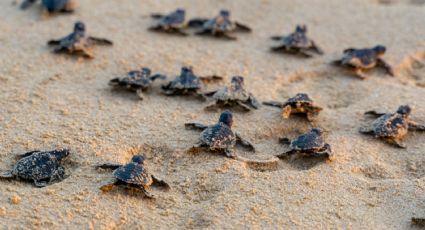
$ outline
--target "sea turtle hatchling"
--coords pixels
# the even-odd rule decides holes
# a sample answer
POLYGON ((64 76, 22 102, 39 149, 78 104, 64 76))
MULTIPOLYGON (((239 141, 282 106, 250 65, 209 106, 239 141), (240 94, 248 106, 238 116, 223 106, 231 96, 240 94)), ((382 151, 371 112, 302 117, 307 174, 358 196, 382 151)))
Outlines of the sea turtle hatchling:
POLYGON ((182 30, 185 26, 186 28, 185 19, 185 10, 180 8, 166 15, 160 14, 152 14, 151 17, 158 20, 158 22, 153 26, 149 28, 149 30, 154 31, 160 31, 170 33, 179 34, 177 35, 187 36, 187 33, 183 32, 182 30))
POLYGON ((159 74, 151 75, 151 70, 148 68, 142 68, 141 71, 137 70, 128 72, 126 77, 120 78, 115 78, 110 80, 109 85, 119 88, 128 89, 136 92, 140 99, 143 99, 143 92, 147 90, 156 79, 162 79, 162 80, 166 79, 166 76, 159 74))
POLYGON ((70 154, 69 150, 66 149, 47 151, 44 152, 38 151, 32 151, 19 156, 21 159, 18 160, 12 170, 3 172, 0 173, 0 179, 22 179, 28 181, 32 181, 36 187, 44 187, 54 182, 58 182, 62 181, 65 177, 65 168, 61 164, 62 160, 70 154))
POLYGON ((310 132, 303 134, 299 136, 295 139, 291 141, 290 139, 286 138, 281 138, 280 143, 285 145, 289 145, 290 149, 282 154, 276 156, 280 158, 285 158, 289 156, 301 157, 304 156, 311 156, 316 157, 325 156, 329 158, 332 152, 331 150, 331 146, 324 141, 323 137, 323 133, 321 129, 317 128, 313 128, 310 132))
POLYGON ((315 53, 320 55, 324 54, 321 48, 319 48, 313 40, 307 37, 307 27, 304 25, 297 25, 294 32, 286 36, 275 36, 271 37, 271 39, 279 42, 279 45, 271 48, 272 51, 276 51, 280 52, 280 51, 291 54, 300 54, 306 57, 312 57, 314 52, 315 53))
POLYGON ((200 143, 191 148, 191 150, 206 149, 213 151, 223 152, 227 157, 232 158, 238 159, 238 156, 231 150, 237 143, 251 151, 256 151, 253 145, 247 141, 243 139, 240 135, 232 130, 233 121, 233 117, 232 113, 228 111, 224 111, 220 116, 218 123, 210 126, 197 123, 185 123, 186 128, 201 130, 203 131, 200 135, 200 143))
POLYGON ((251 32, 251 28, 245 25, 235 21, 231 20, 231 16, 230 11, 226 10, 220 10, 219 15, 211 19, 205 19, 199 18, 193 19, 188 22, 188 26, 194 28, 199 28, 201 29, 195 33, 198 35, 211 35, 217 37, 222 37, 231 40, 236 40, 237 38, 230 34, 233 32, 241 31, 242 32, 251 32))
POLYGON ((84 22, 76 22, 74 26, 74 31, 66 37, 56 40, 52 40, 48 41, 48 45, 57 47, 54 50, 55 53, 61 53, 76 54, 81 55, 88 58, 95 58, 92 49, 93 45, 112 45, 113 43, 112 41, 102 38, 91 37, 86 35, 86 28, 84 22))
POLYGON ((309 121, 313 121, 316 116, 317 118, 317 116, 322 109, 322 108, 314 103, 312 99, 310 99, 308 95, 304 93, 298 93, 297 95, 293 97, 288 99, 287 101, 283 103, 274 101, 264 102, 262 103, 265 105, 272 106, 280 108, 282 108, 282 116, 284 119, 288 119, 291 114, 306 114, 307 118, 309 121))
POLYGON ((375 111, 369 111, 364 114, 368 115, 378 118, 368 127, 362 127, 359 131, 364 134, 372 135, 378 138, 384 139, 387 143, 394 145, 401 148, 406 148, 406 146, 403 142, 404 137, 405 137, 409 130, 416 131, 425 131, 425 125, 421 125, 411 120, 409 117, 411 113, 411 107, 407 105, 401 105, 395 113, 379 113, 375 111))
MULTIPOLYGON (((53 13, 57 12, 64 13, 73 13, 76 6, 76 0, 42 0, 42 5, 45 10, 49 13, 53 13)), ((34 4, 38 0, 24 0, 21 5, 20 7, 24 10, 28 8, 34 4)))
POLYGON ((134 188, 144 193, 146 197, 151 198, 155 198, 155 196, 148 191, 150 186, 154 184, 168 189, 170 188, 169 184, 162 180, 149 173, 144 164, 145 158, 141 155, 135 155, 130 162, 124 165, 116 164, 106 164, 98 165, 97 168, 108 169, 114 170, 112 173, 116 180, 112 183, 104 185, 99 189, 104 192, 108 192, 112 190, 115 186, 124 185, 130 188, 134 188))
POLYGON ((200 77, 194 74, 192 67, 182 67, 180 75, 175 79, 167 84, 162 86, 163 92, 164 94, 169 96, 180 95, 193 95, 203 99, 205 99, 205 96, 199 92, 203 86, 203 82, 208 82, 213 81, 222 80, 222 77, 216 76, 210 76, 200 77))
POLYGON ((348 68, 354 70, 356 76, 362 79, 364 79, 368 76, 364 74, 364 71, 370 70, 379 67, 383 68, 389 76, 394 76, 394 72, 392 67, 382 58, 386 51, 386 47, 382 45, 378 45, 372 48, 367 48, 361 49, 349 48, 343 51, 343 57, 340 59, 332 62, 334 65, 343 67, 348 68))
POLYGON ((249 92, 245 89, 244 82, 244 78, 240 76, 233 76, 231 82, 231 87, 225 87, 221 89, 214 91, 206 93, 203 95, 212 97, 216 101, 206 107, 205 109, 213 109, 217 107, 233 106, 237 106, 241 107, 244 111, 250 111, 253 109, 258 109, 260 105, 256 98, 249 92))

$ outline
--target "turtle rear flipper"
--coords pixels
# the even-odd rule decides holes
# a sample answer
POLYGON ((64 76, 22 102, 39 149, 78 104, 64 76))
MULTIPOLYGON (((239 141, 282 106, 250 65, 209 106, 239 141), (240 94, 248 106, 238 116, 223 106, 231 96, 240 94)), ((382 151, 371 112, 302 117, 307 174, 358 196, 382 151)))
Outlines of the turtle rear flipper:
POLYGON ((15 177, 12 172, 13 171, 10 170, 6 171, 0 172, 0 179, 11 179, 15 177))
POLYGON ((248 141, 244 139, 239 135, 241 134, 235 133, 237 141, 237 143, 244 147, 245 148, 246 148, 250 151, 255 152, 255 147, 248 141))
POLYGON ((248 105, 255 109, 259 109, 260 105, 260 104, 256 98, 252 95, 249 97, 248 104, 248 105))
POLYGON ((198 28, 202 27, 205 23, 206 21, 207 23, 208 19, 200 18, 194 18, 196 19, 192 19, 188 22, 188 26, 192 28, 198 28))
POLYGON ((279 108, 283 108, 284 104, 284 103, 279 102, 275 101, 265 101, 267 102, 263 102, 263 105, 271 106, 279 108))
POLYGON ((154 199, 156 198, 155 195, 154 195, 146 190, 144 187, 145 186, 139 186, 138 188, 143 194, 144 192, 145 197, 150 199, 154 199))
POLYGON ((154 183, 159 186, 163 187, 168 190, 169 189, 171 188, 169 184, 163 180, 156 177, 152 175, 153 183, 154 183))
POLYGON ((422 125, 412 121, 409 121, 409 125, 408 129, 410 130, 417 131, 425 131, 425 125, 422 125))
POLYGON ((88 39, 89 41, 95 43, 93 44, 102 45, 113 45, 113 42, 110 40, 103 38, 99 38, 90 36, 89 38, 88 36, 88 39))
POLYGON ((403 149, 407 148, 407 146, 402 140, 398 139, 390 138, 386 138, 385 140, 387 143, 399 148, 403 149))

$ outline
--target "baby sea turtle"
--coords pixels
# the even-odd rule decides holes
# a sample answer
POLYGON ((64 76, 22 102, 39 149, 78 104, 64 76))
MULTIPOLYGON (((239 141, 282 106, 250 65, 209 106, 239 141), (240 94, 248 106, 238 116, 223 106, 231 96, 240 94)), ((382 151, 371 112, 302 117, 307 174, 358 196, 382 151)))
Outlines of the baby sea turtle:
POLYGON ((244 78, 240 76, 233 76, 231 82, 231 87, 225 87, 216 91, 214 91, 204 94, 207 96, 211 96, 215 101, 210 105, 205 108, 208 109, 212 109, 218 106, 238 106, 246 111, 250 111, 253 109, 259 109, 259 104, 255 97, 249 92, 245 89, 244 82, 244 78))
POLYGON ((120 78, 115 78, 111 80, 110 79, 109 85, 120 88, 128 89, 136 92, 140 99, 143 99, 143 92, 147 90, 156 79, 162 79, 162 80, 166 79, 166 76, 159 74, 151 75, 151 70, 148 68, 142 68, 141 71, 135 70, 137 71, 132 71, 128 72, 126 77, 120 78))
POLYGON ((375 111, 369 111, 364 114, 373 116, 378 118, 368 127, 364 127, 360 128, 360 133, 372 135, 378 138, 384 139, 388 143, 394 145, 401 148, 406 148, 406 146, 403 142, 404 137, 405 137, 409 130, 416 131, 425 131, 425 125, 421 125, 411 120, 409 117, 411 113, 411 107, 407 105, 401 105, 395 113, 379 113, 375 111))
MULTIPOLYGON (((61 12, 62 13, 73 13, 76 6, 76 0, 42 0, 42 5, 45 10, 49 13, 61 12)), ((25 0, 21 5, 21 9, 25 10, 26 9, 33 5, 38 0, 25 0)))
POLYGON ((237 133, 232 131, 233 119, 232 113, 228 111, 224 111, 220 116, 218 123, 210 126, 197 123, 186 123, 185 126, 192 129, 202 130, 202 133, 200 135, 200 143, 192 148, 191 150, 204 149, 208 149, 212 151, 216 151, 223 152, 227 157, 232 158, 238 158, 231 149, 237 144, 239 144, 244 147, 252 151, 256 151, 252 144, 245 140, 237 133))
POLYGON ((286 36, 275 36, 271 37, 272 40, 279 41, 280 45, 279 46, 271 47, 272 51, 282 51, 286 53, 293 54, 300 54, 306 57, 312 57, 314 53, 322 55, 323 51, 318 47, 314 41, 307 37, 307 27, 304 25, 297 25, 294 32, 286 36))
POLYGON ((145 167, 144 162, 145 158, 141 155, 136 155, 132 157, 131 162, 125 165, 115 164, 103 164, 96 167, 104 169, 110 169, 114 170, 112 173, 116 180, 115 182, 105 185, 100 188, 103 192, 108 192, 114 188, 115 186, 124 185, 130 188, 134 188, 139 190, 145 194, 149 198, 155 198, 153 194, 148 191, 150 186, 155 184, 162 187, 168 189, 170 188, 169 184, 162 180, 150 174, 148 170, 145 167))
POLYGON ((339 60, 334 61, 333 64, 339 66, 348 68, 354 70, 356 76, 364 80, 367 76, 363 72, 374 68, 379 67, 383 68, 389 75, 394 76, 394 72, 392 67, 382 58, 386 51, 386 47, 382 45, 378 45, 372 48, 359 49, 350 48, 343 51, 343 57, 339 60))
POLYGON ((84 22, 76 22, 74 26, 74 31, 66 37, 56 40, 50 40, 47 45, 56 46, 54 53, 61 53, 76 54, 81 55, 88 58, 93 58, 94 56, 92 49, 93 45, 113 45, 112 41, 103 38, 99 38, 88 36, 86 36, 86 30, 84 22))
POLYGON ((226 10, 220 10, 219 15, 211 19, 203 19, 199 18, 193 19, 189 21, 188 26, 194 28, 201 28, 196 34, 201 35, 210 35, 218 37, 222 37, 231 40, 236 40, 236 38, 230 33, 239 31, 244 32, 251 32, 251 28, 238 22, 231 20, 230 11, 226 10))
POLYGON ((44 187, 54 182, 59 182, 63 180, 65 176, 65 168, 61 164, 62 160, 70 154, 69 150, 65 149, 57 150, 43 152, 39 151, 32 151, 19 156, 21 159, 17 161, 15 165, 12 170, 0 173, 0 178, 5 179, 21 179, 34 182, 36 187, 44 187))
POLYGON ((301 135, 292 141, 287 138, 281 138, 280 143, 285 145, 289 145, 290 149, 291 150, 276 156, 280 158, 283 158, 297 154, 297 156, 311 156, 316 157, 325 156, 329 158, 331 154, 331 146, 325 142, 322 136, 323 134, 322 130, 317 128, 313 128, 310 132, 301 135))
POLYGON ((182 30, 185 26, 186 28, 185 19, 185 10, 180 8, 166 15, 160 14, 152 14, 151 17, 158 20, 157 24, 149 28, 149 30, 156 31, 160 31, 170 33, 174 33, 180 35, 187 36, 187 33, 183 32, 182 30))
POLYGON ((288 101, 283 103, 274 101, 264 102, 262 103, 265 105, 277 107, 282 108, 282 116, 284 119, 288 119, 291 114, 306 114, 307 118, 309 121, 313 121, 314 119, 319 113, 322 109, 321 107, 317 105, 311 100, 307 94, 303 93, 298 93, 297 95, 293 97, 288 99, 288 101))
POLYGON ((199 77, 194 74, 192 67, 182 67, 180 75, 174 80, 165 85, 161 86, 165 95, 171 96, 178 95, 194 95, 198 97, 204 98, 203 94, 199 92, 203 86, 202 82, 207 82, 211 81, 222 80, 222 77, 217 76, 213 76, 199 77))

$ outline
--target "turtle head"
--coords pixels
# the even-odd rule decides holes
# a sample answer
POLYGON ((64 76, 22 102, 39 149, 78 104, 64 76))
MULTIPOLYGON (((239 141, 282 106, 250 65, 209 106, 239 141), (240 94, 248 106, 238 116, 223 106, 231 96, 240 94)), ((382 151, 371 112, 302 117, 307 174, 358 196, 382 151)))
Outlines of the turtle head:
POLYGON ((142 73, 148 75, 148 76, 151 74, 151 70, 148 68, 144 67, 143 69, 142 67, 142 73))
POLYGON ((219 14, 221 17, 228 18, 230 17, 230 11, 225 9, 221 9, 223 10, 220 10, 219 14))
POLYGON ((233 116, 231 112, 226 110, 222 113, 221 114, 219 120, 219 122, 223 123, 230 127, 232 127, 233 121, 233 116))
POLYGON ((322 135, 323 131, 321 129, 317 128, 314 128, 310 131, 313 133, 317 134, 318 135, 322 135))
POLYGON ((231 85, 233 89, 239 89, 243 88, 244 84, 244 78, 241 76, 234 76, 231 81, 231 85))
POLYGON ((70 155, 70 150, 68 149, 62 149, 58 150, 55 150, 50 152, 50 154, 54 156, 56 159, 60 161, 61 160, 65 158, 70 155))
POLYGON ((84 33, 85 31, 85 24, 83 22, 79 21, 75 23, 74 26, 74 32, 77 33, 84 33))
POLYGON ((397 111, 397 113, 403 115, 405 117, 409 116, 411 112, 412 109, 411 108, 409 105, 403 105, 399 107, 397 111))
POLYGON ((181 8, 177 8, 175 12, 176 14, 181 15, 185 15, 185 10, 181 8))
POLYGON ((386 50, 386 47, 382 45, 378 45, 374 47, 373 50, 374 50, 376 54, 381 55, 385 54, 386 50))
POLYGON ((296 28, 296 32, 299 33, 306 33, 307 32, 307 28, 306 25, 297 25, 296 28))
POLYGON ((144 164, 144 160, 145 160, 143 156, 141 155, 137 155, 133 156, 131 161, 133 162, 141 165, 144 164))
POLYGON ((185 66, 181 68, 181 75, 184 75, 188 73, 193 73, 192 67, 190 66, 185 66))

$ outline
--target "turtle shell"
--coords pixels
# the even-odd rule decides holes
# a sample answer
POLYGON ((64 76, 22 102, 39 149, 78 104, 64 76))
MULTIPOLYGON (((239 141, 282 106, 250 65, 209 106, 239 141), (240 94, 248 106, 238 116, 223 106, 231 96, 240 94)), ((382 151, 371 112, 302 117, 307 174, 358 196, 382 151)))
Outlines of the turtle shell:
POLYGON ((289 98, 287 102, 284 105, 284 106, 289 105, 294 106, 302 104, 306 104, 311 105, 313 102, 309 97, 308 95, 303 93, 300 93, 295 96, 291 98, 289 98))
POLYGON ((306 35, 306 33, 298 31, 295 32, 287 36, 283 37, 282 42, 286 47, 295 48, 309 48, 313 45, 311 41, 306 35))
POLYGON ((407 133, 408 129, 408 120, 401 115, 401 114, 396 113, 394 114, 385 114, 377 119, 372 123, 372 128, 375 135, 375 136, 380 137, 390 137, 403 136, 407 133))
POLYGON ((244 89, 245 88, 234 89, 227 87, 226 87, 219 90, 213 95, 213 99, 221 101, 245 101, 249 100, 250 96, 251 96, 249 92, 244 89))
POLYGON ((324 141, 321 135, 314 132, 310 132, 305 134, 301 135, 291 142, 290 147, 295 150, 300 150, 304 151, 320 149, 324 147, 326 143, 324 141))
POLYGON ((232 147, 236 144, 236 136, 233 132, 230 127, 220 122, 220 123, 214 125, 209 127, 202 132, 201 135, 201 141, 206 144, 211 148, 209 149, 226 149, 232 147))
POLYGON ((70 0, 42 0, 42 3, 45 8, 50 12, 53 12, 60 11, 66 8, 67 5, 70 0))
POLYGON ((144 89, 148 87, 152 82, 150 78, 149 77, 149 73, 148 73, 144 71, 131 71, 129 72, 128 72, 126 77, 120 79, 116 78, 111 80, 111 83, 115 83, 120 86, 129 88, 134 89, 144 89))
POLYGON ((63 171, 63 167, 60 165, 60 161, 55 157, 48 152, 36 152, 31 155, 23 158, 18 161, 15 165, 12 171, 12 174, 18 177, 28 180, 33 180, 37 181, 50 179, 55 173, 59 170, 63 171))
POLYGON ((160 19, 158 23, 161 26, 165 26, 163 27, 170 26, 178 26, 183 24, 185 20, 185 11, 181 9, 179 10, 177 10, 167 15, 166 15, 161 18, 160 19))
POLYGON ((113 171, 113 175, 119 180, 124 182, 128 184, 132 184, 136 185, 147 186, 151 185, 153 181, 151 176, 146 170, 143 165, 133 162, 131 162, 113 171))
POLYGON ((376 52, 372 49, 353 49, 345 52, 345 54, 341 61, 343 65, 344 64, 347 64, 354 67, 362 68, 367 69, 372 68, 376 66, 377 60, 377 56, 376 52))
POLYGON ((201 87, 201 83, 199 78, 192 73, 187 73, 185 74, 180 76, 173 81, 171 83, 170 88, 177 89, 200 89, 201 87))

